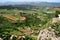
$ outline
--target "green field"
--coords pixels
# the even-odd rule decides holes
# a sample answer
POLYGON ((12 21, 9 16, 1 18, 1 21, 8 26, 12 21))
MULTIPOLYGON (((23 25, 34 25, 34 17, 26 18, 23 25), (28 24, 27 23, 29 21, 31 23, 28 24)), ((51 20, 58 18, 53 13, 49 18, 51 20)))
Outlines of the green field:
MULTIPOLYGON (((27 40, 37 40, 37 36, 38 36, 39 32, 41 29, 48 28, 49 26, 55 26, 56 28, 55 28, 56 31, 58 31, 59 33, 56 34, 60 36, 59 32, 60 33, 60 30, 59 29, 60 29, 60 25, 59 25, 60 23, 56 23, 55 25, 52 23, 52 20, 53 18, 56 18, 57 15, 60 14, 60 10, 54 10, 52 9, 53 11, 51 11, 51 9, 49 9, 49 11, 46 11, 47 9, 46 10, 44 9, 43 10, 39 9, 38 10, 31 10, 31 9, 30 10, 18 10, 18 9, 10 9, 10 10, 7 10, 7 9, 0 9, 0 37, 2 37, 3 38, 2 35, 7 36, 11 34, 11 35, 17 35, 18 36, 18 35, 23 35, 26 36, 27 40), (48 13, 48 12, 51 12, 51 13, 48 13), (44 12, 43 10, 45 10, 44 12), (24 18, 26 18, 25 20, 24 18), (57 30, 58 27, 58 30, 57 30), (46 12, 45 11, 46 11, 46 12)), ((6 40, 6 39, 5 40, 6 40)))

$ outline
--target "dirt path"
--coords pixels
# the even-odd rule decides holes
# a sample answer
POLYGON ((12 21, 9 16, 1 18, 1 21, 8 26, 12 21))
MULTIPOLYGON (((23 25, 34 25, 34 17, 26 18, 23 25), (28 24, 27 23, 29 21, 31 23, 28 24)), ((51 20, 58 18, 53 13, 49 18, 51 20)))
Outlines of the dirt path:
POLYGON ((1 16, 5 17, 14 21, 18 20, 19 19, 9 14, 0 14, 0 16, 1 16))

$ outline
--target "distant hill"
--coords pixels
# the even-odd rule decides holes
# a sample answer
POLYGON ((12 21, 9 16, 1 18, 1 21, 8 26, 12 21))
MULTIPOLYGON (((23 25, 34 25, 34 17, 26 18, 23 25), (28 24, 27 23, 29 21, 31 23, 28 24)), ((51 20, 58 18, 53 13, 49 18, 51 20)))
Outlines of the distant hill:
POLYGON ((6 2, 4 3, 0 3, 0 9, 13 9, 11 8, 15 9, 13 8, 24 9, 33 8, 40 7, 44 7, 48 6, 55 7, 60 7, 60 3, 56 3, 46 2, 6 2))
POLYGON ((0 3, 0 6, 7 5, 30 5, 41 6, 60 6, 60 3, 56 3, 48 2, 7 2, 3 3, 0 3))

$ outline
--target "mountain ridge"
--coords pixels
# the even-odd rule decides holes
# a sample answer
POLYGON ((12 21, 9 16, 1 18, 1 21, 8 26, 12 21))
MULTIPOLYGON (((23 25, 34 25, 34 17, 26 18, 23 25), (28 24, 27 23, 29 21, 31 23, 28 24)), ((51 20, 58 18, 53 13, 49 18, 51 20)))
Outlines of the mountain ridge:
POLYGON ((60 3, 48 2, 7 2, 3 3, 0 3, 0 6, 5 6, 8 5, 6 6, 11 5, 13 6, 14 5, 31 5, 35 6, 33 5, 40 6, 59 6, 60 8, 60 3))

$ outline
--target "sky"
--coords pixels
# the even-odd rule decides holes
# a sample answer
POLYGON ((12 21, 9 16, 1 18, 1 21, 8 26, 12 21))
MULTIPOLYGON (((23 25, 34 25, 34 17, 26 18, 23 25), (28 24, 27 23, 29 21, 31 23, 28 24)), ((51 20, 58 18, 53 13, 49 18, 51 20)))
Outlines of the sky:
POLYGON ((60 4, 60 0, 0 0, 0 3, 4 2, 2 3, 7 2, 34 2, 38 1, 43 2, 59 2, 60 4))

